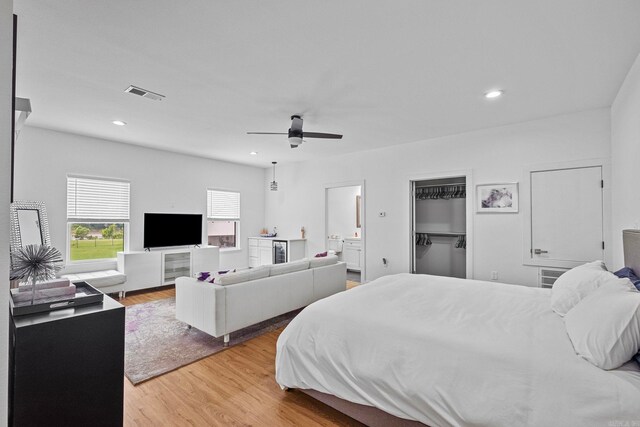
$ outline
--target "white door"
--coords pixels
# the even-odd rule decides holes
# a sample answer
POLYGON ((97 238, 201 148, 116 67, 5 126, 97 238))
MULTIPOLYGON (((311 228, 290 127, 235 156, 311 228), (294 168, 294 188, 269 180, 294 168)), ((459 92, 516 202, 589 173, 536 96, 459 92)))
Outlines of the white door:
POLYGON ((580 263, 603 259, 603 213, 602 170, 600 166, 531 172, 531 259, 538 264, 557 265, 565 263, 580 263))

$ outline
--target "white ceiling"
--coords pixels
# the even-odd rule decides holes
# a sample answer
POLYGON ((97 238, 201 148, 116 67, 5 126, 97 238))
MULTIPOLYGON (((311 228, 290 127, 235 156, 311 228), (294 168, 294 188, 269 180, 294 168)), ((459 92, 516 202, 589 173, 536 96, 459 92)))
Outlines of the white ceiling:
POLYGON ((290 162, 392 145, 610 105, 640 48, 640 0, 498 0, 306 1, 120 0, 98 1, 74 0, 15 0, 14 9, 19 18, 17 96, 31 98, 33 113, 26 124, 264 167, 272 161, 290 162), (305 131, 344 133, 343 141, 308 140, 299 149, 290 150, 285 136, 246 136, 246 131, 287 131, 293 113, 303 114, 305 131), (122 92, 131 84, 166 95, 166 99, 158 103, 122 92), (489 102, 481 95, 491 88, 504 88, 506 96, 489 102), (110 123, 116 118, 129 123, 123 128, 110 123))

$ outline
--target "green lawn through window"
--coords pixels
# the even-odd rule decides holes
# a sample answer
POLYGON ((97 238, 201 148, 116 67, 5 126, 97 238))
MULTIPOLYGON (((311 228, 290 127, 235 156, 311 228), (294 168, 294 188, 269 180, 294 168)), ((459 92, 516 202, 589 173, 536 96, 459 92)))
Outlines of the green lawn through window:
POLYGON ((124 244, 123 239, 94 239, 92 240, 72 240, 70 250, 70 257, 72 261, 95 259, 116 258, 118 251, 124 251, 124 244))

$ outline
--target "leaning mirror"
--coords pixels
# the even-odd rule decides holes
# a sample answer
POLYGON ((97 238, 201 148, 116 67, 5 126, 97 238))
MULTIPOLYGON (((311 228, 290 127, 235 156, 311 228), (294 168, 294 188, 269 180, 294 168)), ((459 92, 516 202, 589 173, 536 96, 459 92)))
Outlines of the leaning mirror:
POLYGON ((44 203, 33 201, 17 201, 10 204, 10 222, 11 220, 10 249, 12 252, 24 246, 32 244, 37 244, 47 246, 51 246, 46 209, 44 203))

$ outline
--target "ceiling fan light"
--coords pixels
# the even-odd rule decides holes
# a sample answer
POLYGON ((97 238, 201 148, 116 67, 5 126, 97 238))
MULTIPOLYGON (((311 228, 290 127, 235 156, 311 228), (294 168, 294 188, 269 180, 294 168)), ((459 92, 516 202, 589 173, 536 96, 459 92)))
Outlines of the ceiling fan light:
POLYGON ((277 162, 274 161, 272 162, 273 166, 273 181, 270 182, 270 190, 273 191, 278 191, 278 183, 276 182, 275 173, 275 169, 277 162))
POLYGON ((302 142, 302 138, 301 137, 291 136, 288 138, 291 148, 295 148, 299 146, 302 142))

